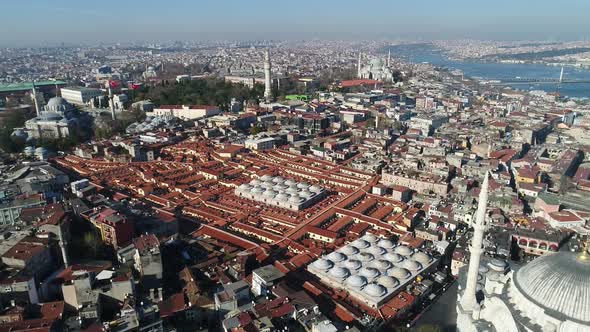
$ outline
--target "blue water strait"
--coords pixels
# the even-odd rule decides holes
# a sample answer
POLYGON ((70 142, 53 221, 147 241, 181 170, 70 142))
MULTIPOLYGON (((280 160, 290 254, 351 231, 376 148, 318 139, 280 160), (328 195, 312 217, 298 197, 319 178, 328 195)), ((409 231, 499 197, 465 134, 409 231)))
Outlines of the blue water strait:
MULTIPOLYGON (((443 52, 437 49, 431 44, 410 44, 406 45, 397 45, 391 47, 392 56, 400 57, 415 63, 427 62, 437 66, 452 69, 457 69, 463 72, 465 76, 486 79, 512 79, 518 77, 524 78, 547 79, 558 79, 560 75, 561 67, 538 64, 516 64, 470 61, 458 61, 449 59, 443 52)), ((563 84, 559 89, 560 94, 564 96, 578 98, 590 98, 590 83, 581 83, 577 84, 563 84)), ((570 67, 564 67, 564 80, 585 80, 590 81, 590 69, 586 69, 570 67)), ((523 90, 543 90, 549 92, 557 92, 557 84, 514 84, 512 88, 523 90)))

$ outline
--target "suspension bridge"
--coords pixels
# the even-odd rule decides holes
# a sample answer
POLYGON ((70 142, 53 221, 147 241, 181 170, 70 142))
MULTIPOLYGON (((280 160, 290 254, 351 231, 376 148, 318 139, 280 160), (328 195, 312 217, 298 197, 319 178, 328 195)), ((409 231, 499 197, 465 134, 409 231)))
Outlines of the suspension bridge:
POLYGON ((569 84, 590 84, 590 79, 574 80, 564 78, 564 68, 562 65, 561 72, 559 78, 533 78, 525 77, 503 78, 486 78, 486 82, 487 81, 495 85, 506 85, 523 84, 527 85, 534 84, 554 84, 558 85, 569 84))

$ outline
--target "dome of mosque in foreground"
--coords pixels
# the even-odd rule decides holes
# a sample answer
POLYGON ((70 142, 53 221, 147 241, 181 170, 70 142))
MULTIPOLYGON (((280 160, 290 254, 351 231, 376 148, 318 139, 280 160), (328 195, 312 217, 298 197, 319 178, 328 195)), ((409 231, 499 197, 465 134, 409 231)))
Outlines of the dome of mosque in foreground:
POLYGON ((590 302, 588 298, 590 291, 590 259, 583 259, 580 255, 569 252, 560 252, 553 254, 546 255, 535 259, 516 272, 514 278, 514 286, 523 297, 544 310, 546 314, 562 321, 567 320, 590 323, 590 302))

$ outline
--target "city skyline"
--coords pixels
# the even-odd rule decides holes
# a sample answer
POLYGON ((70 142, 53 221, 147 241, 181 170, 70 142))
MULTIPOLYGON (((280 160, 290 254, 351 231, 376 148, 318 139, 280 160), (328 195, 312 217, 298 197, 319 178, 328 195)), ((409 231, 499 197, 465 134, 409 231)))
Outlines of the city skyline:
POLYGON ((521 40, 581 40, 589 38, 590 25, 585 14, 590 11, 590 2, 575 0, 569 0, 560 4, 564 14, 556 13, 552 2, 544 0, 531 7, 529 3, 501 1, 473 4, 464 0, 441 4, 430 0, 413 3, 398 4, 379 0, 361 4, 349 1, 315 3, 305 0, 296 4, 276 3, 263 0, 245 4, 237 1, 200 2, 176 1, 164 5, 160 2, 144 1, 140 6, 135 2, 117 2, 109 0, 101 2, 101 7, 91 6, 87 3, 67 0, 49 3, 42 1, 35 0, 24 2, 10 1, 2 5, 6 17, 0 24, 0 29, 13 32, 0 37, 0 45, 11 46, 25 46, 84 43, 182 40, 187 41, 217 40, 328 39, 360 40, 367 39, 446 39, 521 40))

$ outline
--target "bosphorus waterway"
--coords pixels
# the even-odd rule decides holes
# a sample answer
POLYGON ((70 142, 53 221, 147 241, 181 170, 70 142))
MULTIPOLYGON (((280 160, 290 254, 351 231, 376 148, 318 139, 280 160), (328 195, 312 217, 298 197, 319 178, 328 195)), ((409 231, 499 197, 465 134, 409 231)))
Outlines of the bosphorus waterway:
MULTIPOLYGON (((391 47, 392 56, 400 57, 412 62, 417 63, 427 62, 436 66, 445 68, 461 70, 465 76, 484 79, 513 79, 517 77, 539 79, 547 78, 558 79, 560 75, 561 67, 538 64, 521 64, 450 60, 441 50, 436 49, 432 44, 406 44, 402 45, 396 45, 391 47)), ((590 98, 590 83, 579 83, 575 84, 564 84, 560 86, 559 91, 561 95, 574 98, 590 98)), ((564 71, 564 80, 583 80, 590 81, 590 69, 565 66, 564 71)), ((543 90, 549 92, 557 92, 557 84, 516 84, 511 87, 516 89, 527 90, 543 90)))

